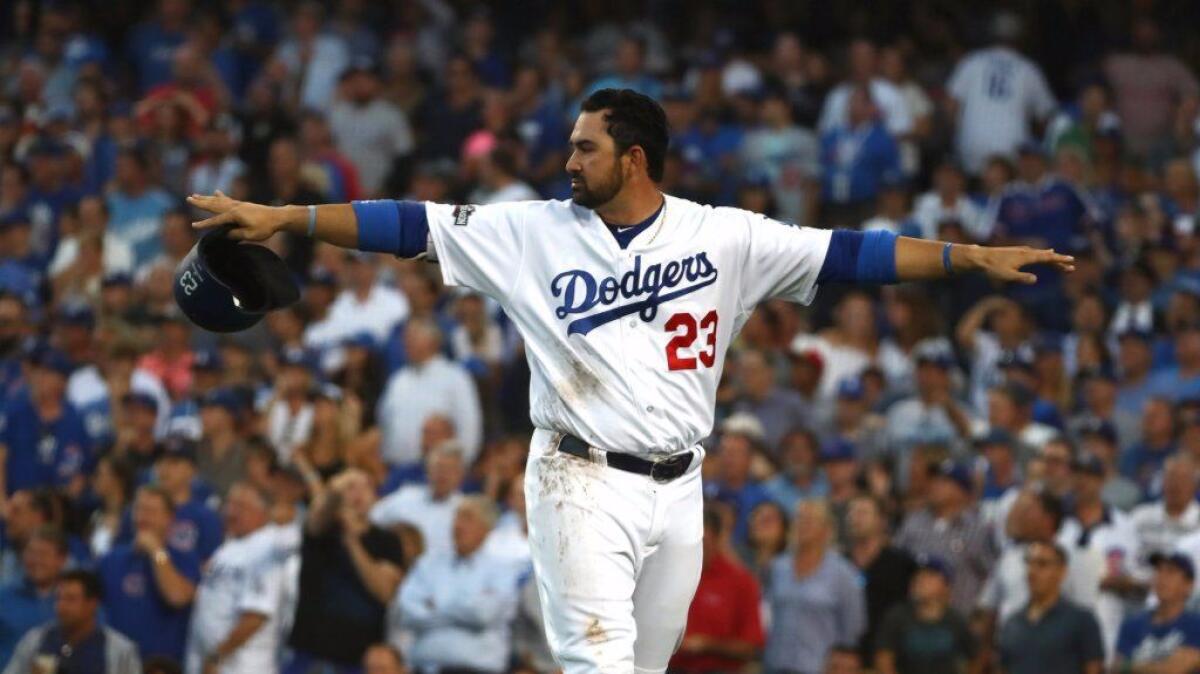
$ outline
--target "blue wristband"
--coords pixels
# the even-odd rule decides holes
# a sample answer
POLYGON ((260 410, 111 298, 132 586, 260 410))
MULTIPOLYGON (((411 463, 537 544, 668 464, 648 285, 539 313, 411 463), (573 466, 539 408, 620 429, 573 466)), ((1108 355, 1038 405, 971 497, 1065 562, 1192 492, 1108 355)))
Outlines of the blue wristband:
POLYGON ((954 272, 951 260, 951 252, 953 244, 951 243, 946 243, 942 252, 942 258, 943 266, 947 275, 950 276, 954 275, 954 272))
POLYGON ((308 205, 308 220, 307 235, 310 239, 314 235, 317 218, 317 211, 315 205, 308 205))

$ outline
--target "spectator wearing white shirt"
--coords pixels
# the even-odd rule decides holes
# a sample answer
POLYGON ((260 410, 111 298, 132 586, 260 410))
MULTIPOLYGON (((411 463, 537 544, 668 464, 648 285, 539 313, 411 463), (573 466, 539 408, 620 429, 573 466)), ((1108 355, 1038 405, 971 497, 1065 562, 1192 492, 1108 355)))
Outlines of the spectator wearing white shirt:
POLYGON ((759 126, 749 131, 744 138, 740 153, 745 172, 762 171, 769 183, 776 205, 776 214, 781 220, 801 225, 811 225, 816 219, 816 208, 819 195, 817 178, 820 170, 820 148, 818 139, 811 131, 796 124, 793 117, 793 111, 784 89, 768 89, 759 110, 759 126))
POLYGON ((278 653, 280 632, 277 626, 282 595, 283 568, 278 559, 274 529, 269 527, 270 497, 248 483, 234 484, 227 495, 224 512, 229 537, 216 551, 206 567, 197 590, 191 621, 185 664, 186 674, 271 674, 279 671, 278 653))
POLYGON ((331 327, 325 338, 335 343, 362 332, 368 332, 378 344, 384 342, 396 324, 408 317, 410 310, 407 298, 402 293, 377 281, 377 271, 369 254, 352 251, 346 254, 349 263, 345 266, 344 284, 348 287, 340 293, 330 309, 326 320, 331 327))
POLYGON ((192 166, 187 177, 189 194, 212 194, 219 191, 229 194, 235 190, 237 180, 247 174, 247 166, 237 155, 236 151, 240 143, 240 131, 234 118, 228 114, 215 117, 199 140, 196 150, 200 157, 200 161, 192 166))
POLYGON ((340 76, 340 95, 330 108, 329 115, 330 128, 338 149, 351 161, 357 170, 361 185, 367 197, 374 197, 380 194, 395 161, 411 154, 414 148, 414 140, 407 116, 399 107, 382 97, 379 76, 375 64, 365 60, 356 60, 340 76))
POLYGON ((391 376, 379 401, 377 415, 382 436, 381 454, 384 460, 395 467, 419 461, 421 427, 427 417, 433 414, 442 414, 451 419, 462 444, 465 462, 470 464, 478 452, 482 434, 482 418, 478 394, 474 381, 463 366, 448 359, 441 353, 442 333, 433 322, 423 319, 413 319, 406 324, 405 343, 408 363, 391 376))
POLYGON ((488 537, 484 547, 485 552, 494 557, 510 561, 519 566, 527 566, 531 560, 528 539, 524 485, 525 475, 523 471, 509 481, 505 502, 507 510, 498 517, 497 522, 488 537))
POLYGON ((427 554, 444 554, 452 549, 451 532, 454 515, 463 497, 461 486, 466 474, 466 468, 460 447, 453 441, 447 441, 431 450, 426 460, 427 484, 412 484, 404 486, 377 502, 370 512, 370 522, 378 527, 390 528, 401 523, 411 523, 421 531, 427 554))
POLYGON ((981 227, 983 211, 967 194, 965 177, 958 165, 951 161, 943 161, 936 169, 933 176, 933 189, 920 195, 915 201, 913 211, 913 218, 920 225, 922 238, 936 239, 939 225, 946 221, 958 221, 974 241, 986 241, 991 233, 981 227))
POLYGON ((88 236, 102 236, 102 263, 105 274, 122 273, 132 273, 134 266, 134 255, 132 247, 122 238, 108 231, 109 210, 106 202, 100 196, 86 196, 81 199, 74 210, 78 221, 79 234, 61 237, 47 271, 51 277, 57 277, 75 263, 79 256, 81 245, 88 236))
POLYGON ((949 113, 957 119, 956 151, 965 170, 972 175, 979 175, 992 155, 1013 157, 1018 147, 1030 138, 1030 122, 1045 122, 1056 109, 1057 104, 1039 67, 1012 47, 1021 30, 1019 19, 1010 14, 1000 14, 993 21, 994 45, 968 53, 957 65, 947 84, 949 113))
POLYGON ((1182 453, 1170 457, 1164 464, 1162 494, 1160 499, 1137 507, 1129 514, 1139 552, 1135 577, 1144 582, 1149 580, 1151 573, 1147 560, 1155 553, 1169 553, 1188 535, 1200 530, 1200 506, 1195 499, 1197 484, 1196 460, 1190 455, 1182 453))
POLYGON ((419 669, 450 670, 499 673, 507 670, 511 646, 510 634, 517 603, 516 577, 511 566, 487 554, 482 548, 497 519, 496 507, 486 497, 472 496, 464 499, 454 515, 452 551, 442 553, 429 552, 421 558, 400 588, 396 602, 400 625, 414 632, 415 638, 410 654, 413 665, 419 669))
POLYGON ((340 37, 321 32, 324 12, 321 3, 310 0, 302 3, 296 8, 292 28, 292 36, 279 46, 275 57, 284 67, 291 78, 298 107, 322 110, 327 110, 334 97, 338 78, 345 69, 350 57, 348 49, 340 37))
POLYGON ((309 396, 312 386, 312 370, 315 364, 309 354, 299 347, 283 349, 278 356, 278 373, 274 389, 266 410, 266 433, 281 462, 290 463, 296 450, 311 439, 314 421, 314 408, 309 396))
POLYGON ((849 78, 834 88, 826 97, 818 126, 821 134, 849 123, 850 97, 857 86, 867 86, 871 99, 879 109, 884 125, 890 133, 899 139, 906 138, 913 130, 913 122, 905 97, 895 85, 878 75, 878 55, 876 46, 870 40, 858 39, 849 45, 849 78))
POLYGON ((883 48, 880 53, 879 71, 882 76, 897 88, 903 100, 912 123, 910 138, 901 142, 901 162, 904 173, 909 176, 916 175, 920 167, 920 151, 918 144, 928 139, 932 133, 933 104, 923 88, 909 72, 905 51, 901 47, 894 45, 883 48))

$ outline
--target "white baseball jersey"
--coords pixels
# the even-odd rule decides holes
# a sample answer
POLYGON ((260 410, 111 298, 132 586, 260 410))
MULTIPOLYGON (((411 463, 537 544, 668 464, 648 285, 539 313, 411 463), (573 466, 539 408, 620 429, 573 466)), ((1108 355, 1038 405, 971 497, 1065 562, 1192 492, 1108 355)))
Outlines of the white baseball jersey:
POLYGON ((531 374, 531 419, 537 427, 574 435, 601 449, 645 455, 679 452, 710 434, 714 419, 715 394, 727 347, 758 302, 775 296, 810 303, 831 237, 831 231, 789 226, 748 211, 705 206, 667 195, 660 215, 623 250, 596 212, 568 201, 535 201, 476 206, 426 205, 432 245, 446 284, 470 287, 496 299, 524 335, 531 374))
POLYGON ((1011 156, 1022 142, 1029 138, 1029 122, 1030 118, 1045 119, 1055 110, 1056 102, 1040 70, 1034 63, 1007 47, 994 47, 970 53, 958 64, 947 85, 948 93, 960 103, 957 144, 960 159, 968 173, 977 174, 982 170, 987 159, 993 155, 1011 156))

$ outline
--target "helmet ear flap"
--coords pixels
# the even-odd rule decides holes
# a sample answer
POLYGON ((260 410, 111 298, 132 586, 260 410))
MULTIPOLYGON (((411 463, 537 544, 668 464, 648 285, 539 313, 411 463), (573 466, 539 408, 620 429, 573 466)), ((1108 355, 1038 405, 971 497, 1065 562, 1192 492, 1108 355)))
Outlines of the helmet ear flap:
POLYGON ((177 268, 174 283, 174 295, 177 304, 193 323, 211 332, 228 333, 247 329, 258 323, 267 312, 291 305, 300 298, 299 288, 286 264, 272 251, 260 245, 243 244, 228 238, 229 226, 208 231, 197 243, 177 268))

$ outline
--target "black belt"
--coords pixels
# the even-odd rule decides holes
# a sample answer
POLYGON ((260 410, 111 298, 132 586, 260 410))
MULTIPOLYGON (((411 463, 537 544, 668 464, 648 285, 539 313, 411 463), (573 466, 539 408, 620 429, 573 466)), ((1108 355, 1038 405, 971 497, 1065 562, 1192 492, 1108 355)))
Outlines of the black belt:
MULTIPOLYGON (((660 483, 669 482, 683 475, 690 466, 695 452, 690 450, 675 454, 661 460, 653 461, 626 454, 611 452, 606 453, 607 465, 624 471, 648 476, 660 483)), ((592 460, 590 446, 584 441, 572 435, 563 435, 557 450, 590 461, 592 460)))

